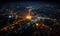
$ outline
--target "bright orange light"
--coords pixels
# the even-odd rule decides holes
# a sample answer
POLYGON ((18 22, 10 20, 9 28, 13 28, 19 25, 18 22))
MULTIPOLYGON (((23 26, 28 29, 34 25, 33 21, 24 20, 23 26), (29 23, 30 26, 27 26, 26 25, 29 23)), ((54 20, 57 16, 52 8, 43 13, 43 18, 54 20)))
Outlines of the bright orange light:
POLYGON ((36 26, 39 26, 38 22, 37 24, 36 22, 36 26))
POLYGON ((29 15, 28 16, 27 14, 26 19, 31 19, 33 17, 29 15))

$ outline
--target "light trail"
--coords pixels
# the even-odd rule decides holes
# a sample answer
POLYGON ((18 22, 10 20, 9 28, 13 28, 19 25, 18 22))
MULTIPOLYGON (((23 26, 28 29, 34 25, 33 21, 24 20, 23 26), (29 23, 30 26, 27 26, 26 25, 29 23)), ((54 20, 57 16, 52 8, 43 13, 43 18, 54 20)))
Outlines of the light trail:
POLYGON ((14 24, 11 24, 2 28, 1 30, 5 30, 5 31, 9 30, 10 26, 12 27, 13 26, 14 28, 14 25, 19 24, 17 23, 25 20, 27 19, 22 19, 24 20, 17 20, 19 21, 12 23, 14 24))

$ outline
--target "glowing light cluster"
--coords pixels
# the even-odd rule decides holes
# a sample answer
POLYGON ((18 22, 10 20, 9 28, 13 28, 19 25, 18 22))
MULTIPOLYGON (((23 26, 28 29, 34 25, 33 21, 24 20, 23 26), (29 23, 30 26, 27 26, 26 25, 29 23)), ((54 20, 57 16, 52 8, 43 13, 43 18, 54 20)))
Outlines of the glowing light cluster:
POLYGON ((14 16, 8 16, 8 18, 12 18, 14 16))
POLYGON ((32 19, 32 16, 28 15, 27 14, 26 19, 30 19, 28 20, 32 19))
POLYGON ((39 26, 39 23, 36 23, 36 26, 39 26))

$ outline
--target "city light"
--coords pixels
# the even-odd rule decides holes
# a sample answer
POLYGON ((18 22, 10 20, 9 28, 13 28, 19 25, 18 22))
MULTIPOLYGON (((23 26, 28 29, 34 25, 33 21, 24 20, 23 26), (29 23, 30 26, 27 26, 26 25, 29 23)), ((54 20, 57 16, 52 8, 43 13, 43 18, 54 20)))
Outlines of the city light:
POLYGON ((12 18, 14 17, 9 15, 8 18, 12 18))
POLYGON ((32 16, 28 15, 27 14, 26 19, 30 19, 28 20, 32 19, 32 16))
POLYGON ((54 35, 59 36, 60 31, 59 33, 60 29, 59 30, 60 27, 60 19, 58 9, 59 8, 60 8, 59 6, 58 8, 59 5, 60 4, 56 5, 55 2, 51 2, 55 4, 51 5, 53 4, 50 4, 50 1, 47 5, 47 3, 35 2, 15 2, 17 3, 13 2, 15 3, 11 2, 13 3, 8 3, 0 5, 2 6, 0 10, 1 14, 0 12, 0 18, 1 16, 0 21, 0 29, 1 35, 0 36, 16 36, 14 35, 19 36, 53 36, 51 35, 56 36, 54 35), (26 4, 25 5, 25 3, 26 3, 26 4), (4 5, 4 6, 3 7, 3 5, 4 5))
POLYGON ((36 23, 36 26, 39 26, 39 23, 36 23))

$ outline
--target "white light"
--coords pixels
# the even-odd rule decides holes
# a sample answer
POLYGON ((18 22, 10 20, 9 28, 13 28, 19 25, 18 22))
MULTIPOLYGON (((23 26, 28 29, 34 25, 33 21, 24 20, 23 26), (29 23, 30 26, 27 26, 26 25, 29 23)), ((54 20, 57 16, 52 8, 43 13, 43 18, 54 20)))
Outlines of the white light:
POLYGON ((8 16, 8 18, 12 18, 14 16, 8 16))

